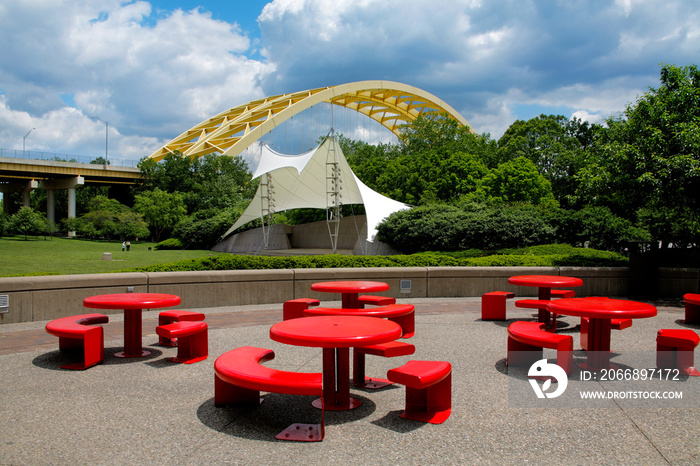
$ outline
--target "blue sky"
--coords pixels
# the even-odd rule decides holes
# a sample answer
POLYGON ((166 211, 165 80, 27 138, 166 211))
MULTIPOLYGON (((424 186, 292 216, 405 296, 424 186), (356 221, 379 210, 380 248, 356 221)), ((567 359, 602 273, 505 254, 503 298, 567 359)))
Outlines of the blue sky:
MULTIPOLYGON (((362 80, 390 80, 416 86, 441 98, 462 114, 478 132, 497 138, 515 121, 550 112, 597 122, 618 114, 650 87, 658 87, 660 64, 696 65, 700 56, 700 3, 695 0, 639 0, 331 0, 152 1, 144 0, 14 0, 0 4, 0 149, 22 149, 23 137, 34 127, 26 142, 27 150, 82 155, 102 155, 106 127, 92 116, 109 122, 109 156, 137 161, 204 119, 227 109, 264 96, 362 80)), ((384 137, 373 131, 374 140, 384 137)))
POLYGON ((150 2, 154 9, 170 12, 178 8, 185 11, 190 11, 197 8, 201 11, 211 13, 212 19, 232 23, 238 24, 242 31, 250 37, 259 38, 260 34, 257 22, 257 18, 260 14, 263 8, 270 1, 264 0, 206 0, 202 1, 194 0, 160 0, 150 2))

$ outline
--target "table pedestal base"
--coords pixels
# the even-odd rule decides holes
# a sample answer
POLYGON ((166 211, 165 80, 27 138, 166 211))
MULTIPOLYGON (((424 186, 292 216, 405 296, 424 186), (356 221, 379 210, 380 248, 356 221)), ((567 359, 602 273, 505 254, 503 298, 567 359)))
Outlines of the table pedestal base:
POLYGON ((587 371, 595 372, 603 369, 610 370, 615 370, 619 369, 619 366, 609 363, 605 366, 601 367, 599 366, 597 367, 587 362, 583 362, 585 363, 580 363, 579 362, 578 367, 587 371))
POLYGON ((138 353, 134 354, 126 354, 126 351, 119 352, 115 354, 116 357, 123 358, 130 358, 143 357, 151 354, 150 351, 142 350, 138 353))
POLYGON ((605 369, 618 368, 610 364, 610 353, 611 319, 607 319, 589 318, 587 338, 587 361, 579 366, 587 370, 595 371, 605 369))
POLYGON ((296 423, 291 425, 279 434, 275 436, 275 438, 281 440, 314 442, 323 440, 324 434, 322 424, 308 424, 296 423))
POLYGON ((328 404, 324 406, 323 399, 319 398, 312 401, 313 406, 318 409, 323 409, 333 411, 338 411, 354 409, 361 405, 361 401, 351 397, 350 396, 347 402, 348 403, 332 405, 328 404))
POLYGON ((123 357, 127 358, 136 357, 142 357, 151 354, 150 352, 142 349, 142 309, 125 309, 124 314, 124 351, 116 354, 117 357, 123 357))
POLYGON ((687 367, 689 368, 681 369, 680 368, 680 372, 686 375, 691 376, 700 376, 700 371, 699 371, 694 367, 687 367))
POLYGON ((374 389, 378 389, 383 388, 387 386, 393 385, 394 383, 387 379, 375 378, 368 378, 366 377, 364 381, 364 385, 360 386, 357 388, 374 389))
POLYGON ((323 348, 323 399, 314 400, 313 405, 318 408, 322 408, 328 410, 347 410, 356 408, 362 405, 360 401, 350 397, 350 367, 349 348, 323 348))

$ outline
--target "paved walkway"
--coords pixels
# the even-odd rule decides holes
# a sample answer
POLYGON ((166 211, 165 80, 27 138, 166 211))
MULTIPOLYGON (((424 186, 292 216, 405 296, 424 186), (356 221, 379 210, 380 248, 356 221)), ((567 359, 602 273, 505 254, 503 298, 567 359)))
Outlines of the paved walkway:
MULTIPOLYGON (((557 399, 538 399, 526 376, 527 369, 505 367, 507 325, 514 320, 533 320, 533 312, 508 305, 508 322, 481 322, 478 298, 411 300, 416 306, 415 356, 396 358, 367 357, 367 374, 380 376, 409 359, 446 360, 453 364, 453 415, 441 426, 399 419, 404 402, 404 388, 396 386, 376 391, 353 389, 353 396, 363 401, 357 410, 326 413, 326 438, 317 444, 276 441, 273 436, 293 422, 319 423, 320 412, 311 406, 309 397, 264 394, 265 403, 255 409, 213 407, 213 364, 217 356, 238 346, 249 345, 273 349, 277 356, 268 366, 308 372, 321 370, 321 353, 318 349, 287 346, 269 340, 269 326, 281 318, 281 305, 204 309, 209 328, 210 358, 192 366, 167 362, 177 349, 158 347, 155 332, 157 311, 144 313, 144 345, 153 353, 145 358, 123 360, 113 357, 123 344, 122 316, 114 315, 105 326, 105 363, 81 372, 58 369, 66 357, 57 351, 57 339, 44 331, 45 322, 0 325, 0 464, 290 464, 427 464, 431 463, 540 464, 700 464, 700 378, 680 377, 677 382, 583 381, 579 368, 569 377, 566 393, 557 399), (626 398, 581 401, 579 393, 583 391, 630 393, 626 398), (683 400, 632 399, 633 393, 682 393, 683 400)), ((612 332, 613 361, 623 369, 654 367, 656 331, 660 328, 694 328, 682 325, 683 309, 677 305, 658 304, 659 314, 656 318, 635 320, 631 328, 612 332)), ((563 316, 558 332, 572 334, 578 348, 578 319, 563 316)), ((584 361, 585 352, 575 351, 575 362, 584 361)), ((546 349, 545 354, 552 361, 556 353, 546 349)))

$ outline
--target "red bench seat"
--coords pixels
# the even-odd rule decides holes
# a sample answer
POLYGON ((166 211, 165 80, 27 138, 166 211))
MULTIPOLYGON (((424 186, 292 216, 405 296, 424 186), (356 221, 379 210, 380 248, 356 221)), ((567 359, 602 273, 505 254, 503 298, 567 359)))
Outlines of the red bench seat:
POLYGON ((481 302, 481 310, 482 320, 506 320, 506 300, 511 299, 515 296, 513 292, 497 291, 492 291, 482 295, 481 302))
POLYGON ((571 335, 564 335, 548 332, 544 329, 545 324, 539 322, 517 321, 508 326, 507 355, 507 366, 529 366, 543 358, 543 348, 557 349, 557 364, 569 375, 573 368, 573 339, 571 335))
POLYGON ((386 343, 354 348, 353 353, 353 384, 358 387, 363 388, 375 389, 384 387, 393 384, 390 380, 378 378, 367 378, 365 375, 365 355, 371 355, 385 357, 395 357, 411 355, 415 353, 415 346, 408 343, 396 341, 392 341, 386 343))
MULTIPOLYGON (((167 310, 159 313, 158 326, 164 326, 175 322, 194 321, 205 321, 205 314, 198 312, 179 310, 167 310)), ((177 341, 172 339, 166 338, 161 336, 158 343, 162 346, 167 346, 172 347, 177 346, 177 341)))
POLYGON ((515 302, 515 307, 522 308, 538 309, 538 321, 545 324, 546 328, 552 331, 556 330, 556 323, 557 315, 548 311, 546 306, 552 302, 550 300, 528 299, 523 299, 515 302))
POLYGON ((683 295, 683 299, 685 304, 685 318, 684 323, 689 324, 695 324, 700 323, 700 294, 687 293, 683 295))
POLYGON ((575 292, 576 291, 572 290, 551 289, 550 292, 550 298, 554 299, 557 298, 571 298, 575 297, 575 292))
POLYGON ((389 380, 406 386, 406 395, 405 410, 399 417, 436 424, 442 423, 451 415, 451 366, 449 362, 439 361, 423 361, 411 360, 402 366, 388 371, 387 376, 389 380))
POLYGON ((385 306, 393 304, 396 304, 396 299, 392 297, 379 296, 375 295, 359 295, 358 298, 358 302, 363 309, 365 305, 381 306, 385 306))
MULTIPOLYGON (((588 347, 588 334, 589 318, 581 317, 580 330, 580 345, 582 349, 587 351, 588 347)), ((611 319, 611 329, 622 330, 628 328, 632 325, 632 319, 611 319)))
POLYGON ((192 364, 207 359, 208 355, 208 326, 206 322, 196 321, 182 321, 156 327, 156 333, 162 338, 171 340, 178 338, 178 351, 177 356, 169 359, 170 361, 179 363, 192 364))
POLYGON ((700 372, 694 367, 694 350, 700 343, 700 338, 697 333, 689 329, 662 329, 657 332, 657 367, 667 369, 679 369, 681 374, 695 376, 700 376, 700 372))
POLYGON ((104 361, 104 329, 96 324, 107 323, 110 319, 105 315, 93 313, 56 319, 47 323, 45 328, 48 333, 59 337, 59 349, 63 351, 73 349, 81 349, 83 353, 83 362, 73 363, 61 366, 62 369, 78 370, 84 370, 104 361))
POLYGON ((312 306, 319 306, 320 302, 318 299, 306 298, 299 298, 297 299, 289 300, 283 303, 283 320, 287 320, 304 317, 303 312, 307 309, 312 306))

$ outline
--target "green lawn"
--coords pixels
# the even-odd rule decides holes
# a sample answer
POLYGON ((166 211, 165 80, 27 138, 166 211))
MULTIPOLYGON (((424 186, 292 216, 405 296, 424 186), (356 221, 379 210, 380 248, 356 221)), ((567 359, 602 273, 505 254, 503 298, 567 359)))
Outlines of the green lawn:
POLYGON ((47 239, 30 237, 26 242, 23 236, 7 236, 0 239, 0 276, 8 276, 30 274, 80 274, 112 272, 135 267, 139 267, 222 254, 205 250, 163 251, 148 250, 149 247, 154 247, 155 243, 147 242, 132 242, 130 251, 121 252, 121 241, 101 241, 61 238, 47 239), (112 253, 112 261, 100 260, 104 252, 112 253))

